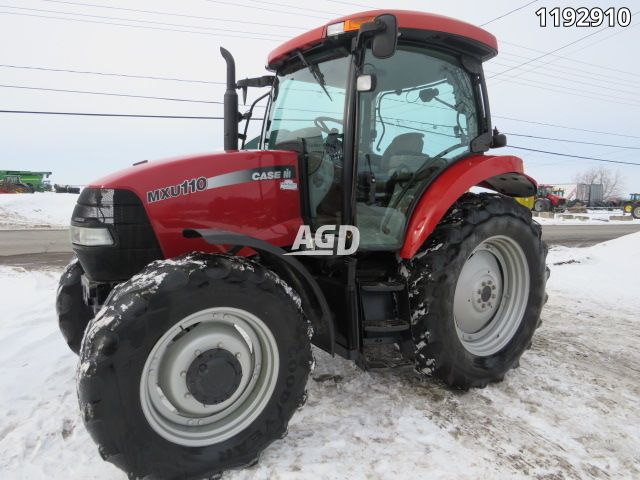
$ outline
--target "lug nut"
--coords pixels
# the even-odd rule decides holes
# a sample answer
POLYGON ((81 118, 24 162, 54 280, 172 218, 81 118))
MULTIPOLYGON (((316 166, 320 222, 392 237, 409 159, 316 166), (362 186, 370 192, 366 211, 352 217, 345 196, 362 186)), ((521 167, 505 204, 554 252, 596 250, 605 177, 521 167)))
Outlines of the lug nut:
POLYGON ((492 299, 496 299, 496 295, 494 294, 492 294, 491 297, 492 299))
POLYGON ((188 399, 189 398, 191 398, 191 394, 187 392, 188 393, 185 393, 184 397, 188 399))
POLYGON ((201 351, 199 350, 195 350, 194 354, 195 356, 199 356, 201 353, 201 351))
POLYGON ((223 349, 221 348, 223 348, 223 344, 224 343, 220 342, 217 344, 217 348, 223 349))
POLYGON ((492 290, 496 290, 496 286, 494 285, 490 288, 492 288, 492 290))
POLYGON ((238 351, 235 355, 236 358, 240 358, 241 357, 241 353, 239 352, 238 351))
POLYGON ((181 371, 180 374, 180 376, 185 377, 186 375, 186 371, 181 371))

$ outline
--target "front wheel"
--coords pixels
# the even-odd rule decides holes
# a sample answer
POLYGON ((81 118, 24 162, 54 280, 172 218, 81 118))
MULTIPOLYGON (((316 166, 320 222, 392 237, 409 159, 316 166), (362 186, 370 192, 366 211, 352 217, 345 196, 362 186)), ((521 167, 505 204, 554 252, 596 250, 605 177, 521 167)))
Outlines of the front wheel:
POLYGON ((517 364, 521 355, 530 345, 533 334, 540 322, 540 315, 545 299, 546 269, 546 246, 542 240, 540 226, 532 221, 530 212, 511 198, 487 194, 466 194, 451 209, 409 266, 412 309, 412 333, 415 344, 415 356, 418 370, 428 375, 433 375, 458 388, 480 387, 503 378, 506 372, 517 364))
POLYGON ((194 254, 181 259, 155 262, 129 281, 117 286, 98 316, 89 325, 82 347, 78 382, 79 399, 86 427, 99 446, 102 456, 135 478, 200 478, 254 463, 264 448, 285 434, 289 419, 303 401, 311 362, 309 328, 296 295, 272 272, 246 259, 217 255, 194 254))

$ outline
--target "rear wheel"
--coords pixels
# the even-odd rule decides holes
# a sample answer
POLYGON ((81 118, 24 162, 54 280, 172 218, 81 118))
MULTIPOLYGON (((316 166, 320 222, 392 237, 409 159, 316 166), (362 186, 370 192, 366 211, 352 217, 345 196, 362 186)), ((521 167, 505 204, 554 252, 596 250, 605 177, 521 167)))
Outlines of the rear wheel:
POLYGON ((633 207, 633 208, 631 213, 634 219, 640 219, 640 204, 633 207))
POLYGON ((308 324, 299 306, 299 300, 275 274, 254 262, 235 257, 197 254, 174 260, 154 262, 129 281, 117 286, 98 316, 89 326, 82 348, 78 382, 79 400, 87 428, 99 446, 102 456, 136 478, 186 478, 212 476, 225 470, 251 464, 268 445, 285 434, 289 419, 303 401, 311 360, 308 324))
POLYGON ((547 212, 551 210, 551 205, 549 201, 547 199, 543 198, 537 198, 534 205, 534 210, 537 212, 547 212))
POLYGON ((483 387, 489 382, 501 380, 507 371, 515 366, 525 349, 530 346, 533 334, 540 321, 540 315, 545 299, 546 269, 546 247, 542 241, 540 227, 532 221, 530 212, 511 198, 486 194, 477 195, 467 194, 460 199, 448 213, 411 264, 409 282, 411 286, 412 328, 418 370, 428 375, 433 375, 458 388, 483 387))

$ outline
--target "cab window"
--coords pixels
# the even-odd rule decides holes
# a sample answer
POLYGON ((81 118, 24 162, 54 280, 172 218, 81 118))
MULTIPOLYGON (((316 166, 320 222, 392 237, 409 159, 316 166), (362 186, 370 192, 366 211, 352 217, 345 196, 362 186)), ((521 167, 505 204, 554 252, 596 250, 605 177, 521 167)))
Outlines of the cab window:
POLYGON ((401 246, 410 207, 425 185, 451 163, 469 153, 471 141, 479 135, 476 91, 470 75, 453 56, 422 47, 401 45, 393 56, 387 59, 376 59, 368 50, 362 73, 374 76, 374 91, 359 93, 359 129, 357 159, 358 176, 356 222, 361 235, 360 247, 368 249, 395 249, 401 246))

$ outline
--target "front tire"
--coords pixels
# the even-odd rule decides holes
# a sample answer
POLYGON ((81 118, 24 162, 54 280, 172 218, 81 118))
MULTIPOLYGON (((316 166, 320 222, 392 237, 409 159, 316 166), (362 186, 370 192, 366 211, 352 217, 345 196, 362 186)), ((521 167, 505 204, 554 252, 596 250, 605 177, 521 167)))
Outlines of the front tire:
POLYGON ((94 316, 93 309, 86 304, 84 300, 82 281, 83 269, 75 256, 72 261, 66 267, 60 279, 56 299, 56 310, 60 329, 69 347, 74 353, 78 354, 83 336, 88 323, 94 316))
POLYGON ((455 388, 485 387, 489 382, 500 381, 507 371, 517 365, 521 355, 530 345, 533 334, 540 322, 540 315, 545 299, 546 269, 545 263, 547 248, 541 238, 540 226, 532 221, 531 212, 510 198, 491 194, 465 194, 450 210, 409 266, 409 278, 412 319, 411 331, 415 345, 416 368, 423 374, 436 376, 455 388))
POLYGON ((309 327, 296 295, 272 272, 249 260, 221 255, 192 254, 180 259, 154 262, 127 282, 116 287, 102 310, 89 326, 83 342, 78 379, 79 400, 86 427, 98 445, 102 456, 135 478, 199 478, 216 475, 228 469, 251 465, 271 442, 284 436, 290 418, 303 401, 311 362, 309 327))

